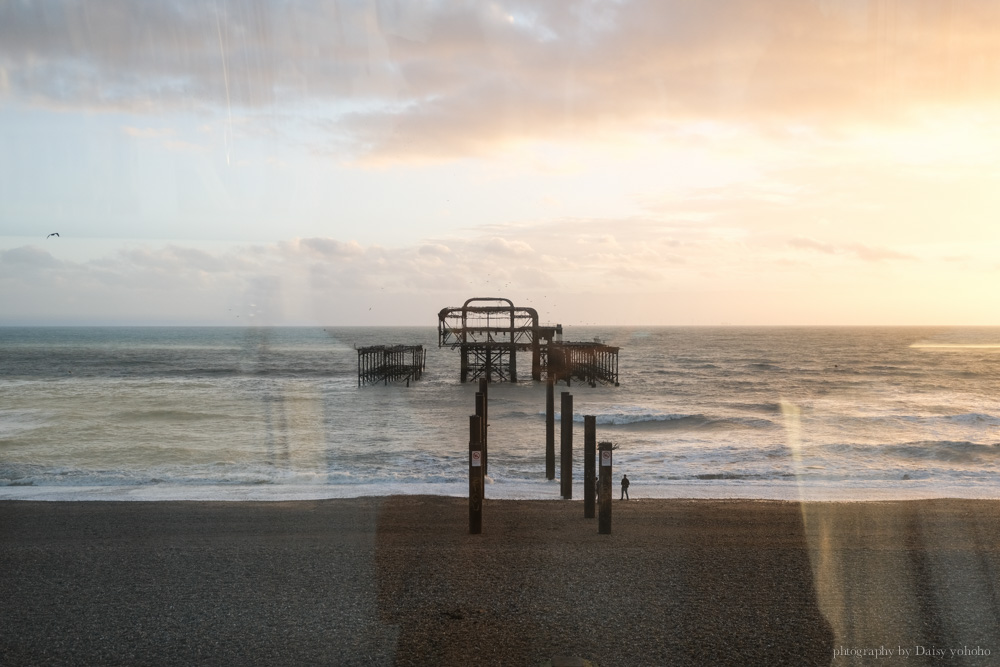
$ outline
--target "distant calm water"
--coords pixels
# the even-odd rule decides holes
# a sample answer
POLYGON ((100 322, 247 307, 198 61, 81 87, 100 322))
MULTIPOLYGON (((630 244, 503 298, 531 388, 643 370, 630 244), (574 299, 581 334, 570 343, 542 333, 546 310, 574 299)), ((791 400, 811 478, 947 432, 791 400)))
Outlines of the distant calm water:
MULTIPOLYGON (((474 412, 475 385, 458 383, 458 352, 436 348, 436 329, 426 328, 0 328, 0 498, 255 499, 315 498, 394 493, 466 494, 468 415, 474 412), (425 378, 410 385, 357 387, 357 346, 383 343, 422 344, 429 349, 425 378)), ((616 442, 615 477, 628 473, 633 497, 900 498, 938 496, 1000 497, 1000 328, 621 328, 581 327, 566 330, 566 340, 602 339, 620 347, 621 387, 571 386, 575 404, 575 480, 582 479, 583 414, 597 415, 598 439, 616 442)), ((490 498, 559 498, 559 483, 544 480, 544 384, 527 382, 490 386, 490 498)))

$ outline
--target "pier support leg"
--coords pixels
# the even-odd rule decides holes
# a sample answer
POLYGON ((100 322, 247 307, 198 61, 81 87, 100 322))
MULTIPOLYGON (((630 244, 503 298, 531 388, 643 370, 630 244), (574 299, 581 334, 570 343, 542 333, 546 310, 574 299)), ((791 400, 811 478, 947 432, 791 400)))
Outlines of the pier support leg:
POLYGON ((555 480, 554 419, 554 379, 550 376, 547 381, 546 390, 546 447, 545 451, 546 471, 546 480, 555 480))
POLYGON ((584 518, 595 518, 595 466, 596 444, 596 416, 586 415, 584 419, 584 518))
POLYGON ((570 392, 561 392, 561 465, 560 472, 562 497, 566 499, 572 499, 572 440, 573 418, 573 400, 570 392))
POLYGON ((484 476, 488 476, 488 430, 489 424, 488 417, 489 405, 488 394, 488 381, 484 378, 480 378, 479 383, 479 392, 483 397, 483 404, 481 416, 482 420, 482 434, 483 464, 483 470, 484 476))
POLYGON ((479 416, 470 416, 470 436, 469 449, 470 453, 469 466, 469 534, 480 534, 482 530, 483 481, 482 454, 480 439, 481 435, 481 425, 479 416))
POLYGON ((599 482, 600 486, 599 499, 599 534, 611 534, 612 504, 612 443, 603 441, 599 446, 599 482))
POLYGON ((479 420, 480 428, 479 439, 480 447, 482 454, 482 459, 481 463, 484 480, 487 474, 487 452, 484 434, 486 427, 485 409, 486 400, 484 394, 478 391, 475 395, 475 413, 479 420))

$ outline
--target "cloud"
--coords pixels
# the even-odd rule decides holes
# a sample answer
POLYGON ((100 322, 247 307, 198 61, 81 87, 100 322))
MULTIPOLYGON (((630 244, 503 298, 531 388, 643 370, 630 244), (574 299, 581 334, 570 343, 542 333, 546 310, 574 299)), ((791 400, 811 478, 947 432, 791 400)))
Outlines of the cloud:
POLYGON ((510 1, 503 3, 397 3, 386 0, 334 4, 317 0, 144 3, 121 0, 59 0, 45 3, 4 3, 0 9, 0 66, 2 85, 21 104, 147 113, 170 110, 278 114, 312 123, 328 133, 330 147, 349 147, 353 154, 377 161, 451 159, 494 152, 514 142, 568 139, 627 131, 646 125, 714 121, 768 125, 889 122, 916 108, 1000 100, 991 63, 1000 62, 1000 5, 982 2, 951 4, 730 0, 702 4, 679 0, 646 0, 624 3, 510 1))
POLYGON ((885 260, 911 260, 916 258, 910 255, 886 248, 868 246, 860 243, 842 244, 830 244, 818 242, 808 238, 793 238, 787 244, 793 248, 809 250, 831 255, 852 255, 864 261, 871 262, 879 262, 885 260))
POLYGON ((485 248, 492 254, 509 257, 526 256, 533 254, 533 249, 528 243, 521 241, 509 241, 500 237, 491 237, 485 244, 485 248))
POLYGON ((617 241, 613 235, 609 234, 602 234, 598 235, 590 234, 586 234, 576 238, 576 243, 582 245, 593 245, 613 247, 618 247, 617 241))
POLYGON ((443 244, 435 243, 428 244, 424 244, 420 246, 418 251, 421 255, 425 255, 442 258, 450 256, 452 252, 449 247, 443 244))
POLYGON ((608 280, 633 286, 637 283, 641 283, 656 282, 662 279, 662 275, 657 271, 651 269, 634 267, 627 264, 604 271, 604 275, 608 280))
MULTIPOLYGON (((74 261, 34 245, 0 250, 0 321, 107 322, 237 324, 251 319, 260 324, 433 324, 433 315, 443 307, 458 305, 471 296, 502 296, 537 309, 545 321, 624 321, 654 323, 713 323, 725 318, 756 323, 919 323, 954 294, 979 290, 962 317, 971 322, 984 321, 991 283, 977 272, 995 265, 995 244, 951 243, 948 256, 967 255, 969 263, 917 263, 904 252, 872 242, 826 243, 800 236, 789 241, 766 235, 725 235, 712 228, 693 230, 680 247, 656 242, 650 231, 672 227, 657 218, 594 219, 490 227, 389 248, 326 237, 210 249, 179 244, 134 244, 90 261, 74 261), (927 296, 923 302, 900 307, 900 315, 888 321, 881 305, 890 294, 903 305, 916 292, 927 296), (615 229, 616 244, 580 245, 570 231, 599 240, 602 230, 615 229), (493 252, 497 238, 507 246, 531 252, 493 252), (647 308, 650 303, 672 304, 668 309, 647 308), (828 304, 812 310, 810 304, 828 304), (844 313, 865 313, 849 318, 844 313)), ((922 255, 945 256, 924 247, 922 255)))
POLYGON ((364 254, 364 249, 355 241, 343 242, 330 238, 306 238, 298 240, 297 245, 300 249, 304 249, 310 253, 321 256, 325 258, 352 258, 364 254))
MULTIPOLYGON (((499 294, 527 302, 537 289, 555 291, 566 285, 600 291, 640 280, 653 282, 665 257, 637 246, 604 243, 593 247, 605 251, 585 257, 577 256, 578 245, 567 242, 561 226, 541 224, 499 228, 394 247, 383 247, 326 237, 314 237, 212 250, 180 244, 131 244, 105 256, 82 262, 61 261, 45 250, 29 246, 0 251, 0 286, 6 294, 27 296, 47 289, 91 306, 89 317, 112 319, 141 316, 154 302, 179 304, 172 310, 164 304, 157 318, 182 317, 186 313, 240 313, 244 319, 250 315, 243 302, 265 304, 254 312, 277 321, 286 317, 300 322, 310 309, 358 323, 365 315, 342 304, 390 296, 408 301, 407 309, 423 302, 429 314, 474 294, 499 294), (241 311, 233 310, 234 295, 243 295, 241 311)), ((609 240, 595 233, 594 239, 609 240)))
POLYGON ((149 271, 160 272, 176 276, 180 279, 193 273, 210 273, 218 274, 238 270, 239 263, 224 255, 217 255, 195 248, 173 245, 158 248, 140 247, 121 250, 115 259, 104 265, 111 269, 117 263, 133 271, 149 271))
POLYGON ((64 265, 49 252, 35 246, 24 246, 6 250, 0 250, 0 264, 9 270, 28 269, 51 269, 60 267, 64 265))
POLYGON ((856 256, 865 261, 878 262, 885 260, 909 260, 916 259, 911 255, 901 253, 887 248, 871 247, 858 243, 845 246, 850 251, 857 255, 856 256))
POLYGON ((836 254, 838 250, 835 245, 821 243, 812 239, 804 238, 793 238, 787 243, 794 248, 812 250, 827 254, 836 254))

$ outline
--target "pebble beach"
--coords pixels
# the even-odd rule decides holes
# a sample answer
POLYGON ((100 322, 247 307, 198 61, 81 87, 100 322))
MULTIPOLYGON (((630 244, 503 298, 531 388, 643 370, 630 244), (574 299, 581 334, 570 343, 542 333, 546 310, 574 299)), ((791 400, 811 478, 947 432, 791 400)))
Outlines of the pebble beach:
POLYGON ((542 665, 556 657, 573 657, 598 665, 771 665, 938 664, 994 664, 1000 652, 1000 502, 988 500, 937 500, 846 503, 803 503, 783 501, 639 499, 613 502, 612 535, 598 535, 597 519, 584 519, 582 501, 485 500, 482 535, 469 535, 467 499, 441 496, 394 496, 291 502, 0 502, 0 663, 14 665, 181 664, 354 665, 542 665))

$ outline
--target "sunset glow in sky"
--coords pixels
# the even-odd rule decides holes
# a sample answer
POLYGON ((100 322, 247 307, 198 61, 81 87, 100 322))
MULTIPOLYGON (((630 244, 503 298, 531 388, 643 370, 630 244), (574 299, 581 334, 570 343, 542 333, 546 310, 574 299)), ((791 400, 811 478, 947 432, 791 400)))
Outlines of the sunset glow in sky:
POLYGON ((123 0, 31 2, 0 2, 0 324, 435 324, 437 311, 475 296, 503 296, 538 309, 545 321, 569 324, 1000 324, 1000 5, 992 0, 804 0, 504 2, 345 0, 131 2, 123 0))

